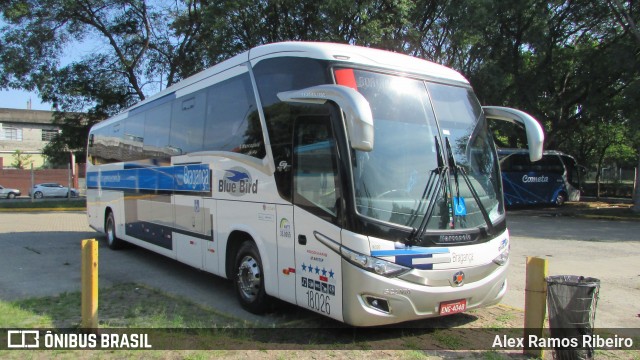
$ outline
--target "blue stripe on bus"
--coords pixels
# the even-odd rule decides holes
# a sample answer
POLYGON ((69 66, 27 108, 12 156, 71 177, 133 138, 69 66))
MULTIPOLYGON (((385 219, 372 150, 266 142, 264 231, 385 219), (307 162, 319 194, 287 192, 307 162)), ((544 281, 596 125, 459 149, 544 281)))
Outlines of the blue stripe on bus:
POLYGON ((86 182, 88 188, 103 188, 123 190, 146 190, 169 191, 211 192, 211 174, 208 164, 190 164, 188 165, 183 165, 156 167, 146 167, 128 168, 120 170, 115 170, 93 171, 87 173, 87 178, 86 182))
POLYGON ((413 260, 416 259, 432 258, 434 256, 431 254, 426 255, 422 254, 420 255, 412 255, 396 256, 395 261, 396 264, 408 267, 413 268, 424 270, 433 270, 433 264, 413 264, 413 260))
POLYGON ((448 248, 410 248, 406 249, 382 250, 375 250, 371 251, 371 255, 375 257, 394 256, 415 256, 420 257, 422 254, 422 257, 429 257, 434 254, 445 254, 450 252, 448 248))

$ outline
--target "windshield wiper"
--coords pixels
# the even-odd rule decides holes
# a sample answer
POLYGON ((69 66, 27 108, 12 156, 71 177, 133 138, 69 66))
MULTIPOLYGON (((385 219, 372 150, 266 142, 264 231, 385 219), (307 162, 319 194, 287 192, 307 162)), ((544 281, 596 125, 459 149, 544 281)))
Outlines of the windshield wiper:
MULTIPOLYGON (((448 163, 449 167, 453 169, 454 178, 457 189, 458 185, 458 173, 462 174, 462 176, 474 199, 478 206, 487 226, 487 232, 492 235, 494 227, 485 206, 481 201, 479 196, 475 188, 471 183, 470 179, 463 167, 458 165, 455 160, 450 143, 449 138, 445 137, 445 143, 448 154, 448 163)), ((458 201, 461 201, 458 193, 458 201)))
POLYGON ((435 141, 437 156, 437 168, 431 171, 431 172, 419 203, 412 215, 407 222, 407 225, 411 224, 416 218, 426 199, 428 202, 428 206, 418 228, 413 228, 412 232, 406 240, 406 244, 411 245, 415 245, 423 234, 435 208, 435 196, 443 186, 448 172, 448 168, 445 164, 439 139, 435 136, 435 141))

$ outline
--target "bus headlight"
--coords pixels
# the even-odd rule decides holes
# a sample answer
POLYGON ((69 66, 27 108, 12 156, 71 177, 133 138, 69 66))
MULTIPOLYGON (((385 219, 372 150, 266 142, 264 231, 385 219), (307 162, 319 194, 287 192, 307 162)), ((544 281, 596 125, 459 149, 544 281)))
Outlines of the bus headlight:
POLYGON ((394 277, 410 270, 409 268, 387 261, 366 255, 354 251, 344 247, 340 248, 342 257, 353 264, 368 271, 387 277, 394 277))
POLYGON ((493 258, 493 262, 497 264, 497 265, 504 266, 507 262, 509 258, 510 248, 510 246, 507 246, 494 260, 493 258))

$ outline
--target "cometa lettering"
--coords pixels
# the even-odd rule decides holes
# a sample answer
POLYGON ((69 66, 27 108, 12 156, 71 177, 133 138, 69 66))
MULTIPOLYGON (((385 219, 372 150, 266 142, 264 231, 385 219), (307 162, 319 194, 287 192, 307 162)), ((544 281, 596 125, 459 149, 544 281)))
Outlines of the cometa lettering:
POLYGON ((522 179, 523 183, 545 183, 549 182, 549 178, 548 177, 543 175, 541 176, 536 177, 525 175, 524 174, 522 179))

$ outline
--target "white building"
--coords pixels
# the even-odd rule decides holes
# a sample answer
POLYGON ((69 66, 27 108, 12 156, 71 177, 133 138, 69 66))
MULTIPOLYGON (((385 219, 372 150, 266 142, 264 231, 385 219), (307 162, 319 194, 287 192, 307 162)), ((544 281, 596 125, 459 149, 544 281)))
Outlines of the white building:
POLYGON ((45 163, 45 159, 42 153, 44 147, 60 130, 58 125, 53 124, 53 116, 54 112, 50 111, 32 110, 14 109, 0 108, 0 153, 1 163, 4 168, 10 168, 15 160, 14 154, 18 149, 25 155, 31 155, 34 168, 39 168, 45 163))

